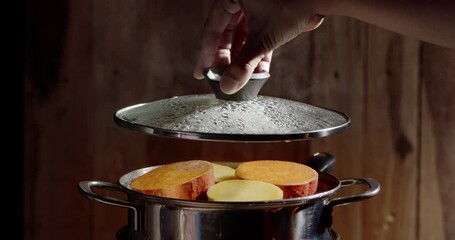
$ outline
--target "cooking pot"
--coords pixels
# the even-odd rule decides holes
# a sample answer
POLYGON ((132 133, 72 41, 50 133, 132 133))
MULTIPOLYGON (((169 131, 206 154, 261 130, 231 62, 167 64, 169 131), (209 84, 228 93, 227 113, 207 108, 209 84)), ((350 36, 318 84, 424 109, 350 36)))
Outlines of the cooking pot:
MULTIPOLYGON (((329 240, 340 239, 331 228, 333 207, 342 205, 370 198, 378 194, 380 189, 379 183, 372 178, 350 178, 341 180, 326 172, 333 168, 334 158, 329 154, 316 154, 308 161, 308 165, 318 170, 319 176, 317 193, 304 197, 280 200, 249 202, 212 202, 200 200, 195 201, 166 198, 148 195, 132 190, 130 186, 131 181, 138 177, 159 166, 146 167, 129 172, 120 177, 117 183, 113 183, 101 181, 79 181, 79 189, 83 195, 92 200, 128 209, 128 226, 120 231, 125 238, 131 240, 156 240, 160 239, 203 240, 219 239, 230 240, 329 240), (350 187, 355 185, 364 185, 369 187, 362 193, 334 198, 334 194, 342 188, 350 187), (127 200, 99 194, 93 191, 96 188, 125 192, 127 200)), ((232 162, 216 162, 235 168, 240 163, 232 162)))

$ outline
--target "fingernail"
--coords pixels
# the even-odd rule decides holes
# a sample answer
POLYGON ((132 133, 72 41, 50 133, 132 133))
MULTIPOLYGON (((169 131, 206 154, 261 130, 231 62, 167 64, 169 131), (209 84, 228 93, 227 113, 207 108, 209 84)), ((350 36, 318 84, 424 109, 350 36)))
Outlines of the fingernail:
POLYGON ((223 93, 228 94, 232 94, 238 91, 239 85, 238 81, 228 77, 222 77, 222 79, 220 81, 220 88, 223 93))
POLYGON ((204 78, 203 74, 199 71, 197 70, 196 69, 193 73, 193 77, 197 79, 199 79, 199 80, 204 78))

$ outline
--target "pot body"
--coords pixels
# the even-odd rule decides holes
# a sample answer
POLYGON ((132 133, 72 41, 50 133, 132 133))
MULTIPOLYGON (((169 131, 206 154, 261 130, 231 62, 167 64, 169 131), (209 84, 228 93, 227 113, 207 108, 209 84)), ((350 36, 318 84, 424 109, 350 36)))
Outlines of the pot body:
POLYGON ((134 197, 131 201, 141 209, 138 225, 136 231, 134 224, 135 213, 131 209, 129 213, 128 239, 147 240, 173 239, 188 240, 224 239, 229 240, 269 240, 273 239, 280 240, 323 240, 330 239, 326 231, 331 225, 331 211, 327 208, 328 198, 313 202, 284 207, 274 207, 262 209, 237 209, 221 208, 217 209, 192 207, 171 206, 142 200, 134 197))
POLYGON ((214 239, 235 240, 333 240, 338 238, 331 229, 332 219, 332 210, 334 206, 346 204, 375 196, 379 191, 379 184, 372 179, 350 179, 340 180, 329 174, 320 172, 317 193, 306 197, 280 200, 256 202, 219 202, 195 201, 165 198, 147 195, 134 191, 129 187, 132 180, 154 168, 152 167, 137 170, 124 175, 119 180, 117 184, 97 181, 83 181, 79 183, 80 192, 90 199, 112 205, 128 208, 128 225, 117 234, 118 239, 127 240, 210 240, 214 239), (332 195, 343 187, 358 184, 368 185, 370 189, 360 194, 332 199, 332 195), (127 200, 100 195, 91 190, 95 187, 126 192, 127 200))

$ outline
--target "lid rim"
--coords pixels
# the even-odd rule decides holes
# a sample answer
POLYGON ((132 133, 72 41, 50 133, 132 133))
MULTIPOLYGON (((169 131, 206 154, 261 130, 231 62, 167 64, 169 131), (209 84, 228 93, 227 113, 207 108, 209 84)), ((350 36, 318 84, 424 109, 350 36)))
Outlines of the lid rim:
POLYGON ((341 113, 346 119, 346 122, 340 126, 327 128, 322 130, 304 132, 302 133, 278 134, 238 134, 216 133, 194 132, 189 131, 171 130, 129 122, 123 119, 118 116, 121 109, 114 114, 114 120, 117 125, 135 131, 152 135, 171 138, 176 138, 192 140, 217 141, 228 142, 277 142, 300 141, 324 137, 336 134, 344 130, 349 127, 350 123, 349 117, 341 113))

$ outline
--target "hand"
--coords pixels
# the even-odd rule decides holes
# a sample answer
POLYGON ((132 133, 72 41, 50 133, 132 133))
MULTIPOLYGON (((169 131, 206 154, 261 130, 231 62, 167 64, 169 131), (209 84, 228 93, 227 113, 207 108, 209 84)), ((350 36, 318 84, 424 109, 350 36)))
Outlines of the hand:
POLYGON ((303 32, 314 30, 322 23, 324 17, 312 11, 311 1, 299 0, 288 0, 284 1, 272 0, 263 0, 259 1, 249 0, 215 0, 205 24, 203 31, 200 54, 194 73, 195 78, 202 79, 204 70, 210 67, 227 66, 220 81, 221 90, 227 94, 233 94, 243 87, 254 72, 269 71, 273 50, 291 40, 303 32))

